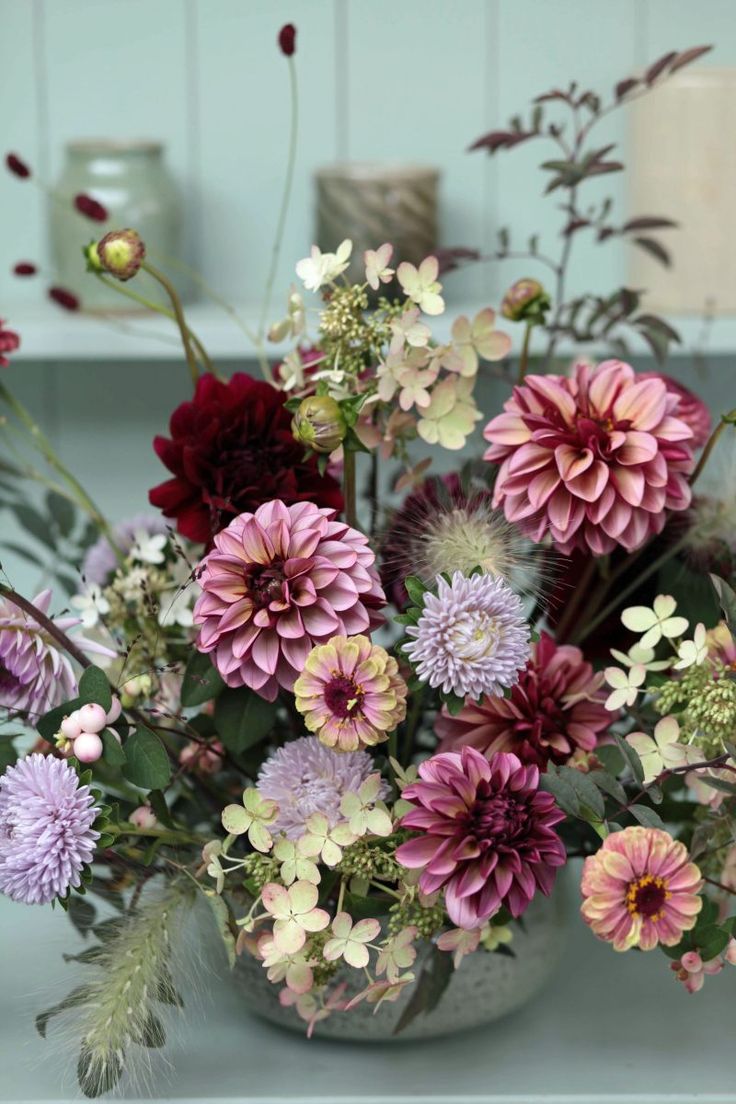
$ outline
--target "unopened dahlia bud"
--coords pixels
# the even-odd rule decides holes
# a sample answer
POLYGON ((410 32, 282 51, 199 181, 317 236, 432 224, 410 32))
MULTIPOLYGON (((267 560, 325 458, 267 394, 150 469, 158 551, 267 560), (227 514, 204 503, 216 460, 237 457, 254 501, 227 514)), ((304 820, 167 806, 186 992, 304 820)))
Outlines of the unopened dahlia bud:
POLYGON ((512 321, 543 322, 545 312, 550 308, 550 299, 544 288, 539 281, 531 278, 522 278, 514 283, 505 294, 501 306, 501 312, 504 317, 512 321))
POLYGON ((146 252, 144 242, 135 230, 129 228, 110 232, 97 243, 97 251, 101 265, 109 273, 122 281, 126 281, 135 276, 144 261, 146 252))
POLYGON ((105 270, 100 260, 97 241, 91 241, 88 245, 83 247, 82 251, 87 263, 86 266, 88 272, 99 273, 104 272, 105 270))
POLYGON ((290 57, 294 55, 296 42, 296 27, 290 23, 286 23, 280 30, 278 36, 278 44, 281 51, 286 57, 290 57))
POLYGON ((346 435, 347 427, 343 413, 336 400, 328 396, 314 396, 304 399, 297 410, 292 422, 292 432, 296 440, 317 452, 330 453, 340 446, 346 435))

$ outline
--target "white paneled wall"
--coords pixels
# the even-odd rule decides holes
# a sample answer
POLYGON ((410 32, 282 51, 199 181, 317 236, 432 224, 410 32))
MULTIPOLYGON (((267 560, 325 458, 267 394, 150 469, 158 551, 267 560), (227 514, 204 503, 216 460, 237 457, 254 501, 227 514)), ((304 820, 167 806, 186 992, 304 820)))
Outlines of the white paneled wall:
MULTIPOLYGON (((259 300, 267 267, 286 157, 288 86, 284 63, 275 45, 277 30, 288 19, 297 23, 301 119, 297 176, 277 284, 285 288, 312 237, 312 170, 337 158, 421 161, 442 169, 442 243, 489 246, 499 225, 510 224, 520 242, 540 228, 547 246, 558 246, 555 202, 542 199, 537 166, 544 153, 534 142, 495 159, 465 152, 471 140, 525 107, 533 95, 574 78, 607 92, 615 81, 665 50, 705 42, 717 44, 709 64, 736 65, 736 11, 731 0, 553 0, 72 0, 0 0, 0 38, 4 44, 0 80, 0 147, 24 154, 48 181, 59 173, 65 140, 82 137, 146 137, 163 139, 188 212, 185 251, 211 283, 242 305, 259 300)), ((0 176, 0 222, 3 258, 0 274, 0 305, 40 294, 32 284, 19 285, 8 273, 11 260, 45 256, 45 201, 30 184, 0 176)), ((626 258, 618 244, 603 250, 579 241, 575 285, 605 288, 624 278, 626 258)), ((455 300, 497 296, 512 273, 489 267, 454 275, 447 290, 455 300)), ((618 112, 600 128, 602 141, 626 142, 626 112, 618 112)), ((600 190, 621 188, 613 177, 600 190)))

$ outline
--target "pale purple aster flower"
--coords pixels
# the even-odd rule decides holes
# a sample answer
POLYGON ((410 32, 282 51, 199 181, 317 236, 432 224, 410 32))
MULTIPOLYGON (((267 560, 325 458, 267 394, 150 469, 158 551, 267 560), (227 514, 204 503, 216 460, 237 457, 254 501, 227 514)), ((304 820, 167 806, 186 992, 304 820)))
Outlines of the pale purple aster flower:
MULTIPOLYGON (((77 694, 77 683, 70 661, 40 623, 19 607, 8 600, 0 602, 0 709, 40 716, 77 694)), ((85 650, 109 657, 116 654, 104 646, 77 636, 74 642, 85 650)), ((43 590, 33 601, 34 606, 47 617, 52 594, 51 590, 43 590)), ((67 616, 53 618, 54 624, 64 632, 80 623, 79 618, 67 616)))
MULTIPOLYGON (((102 536, 87 550, 83 564, 82 573, 86 582, 103 586, 107 584, 118 566, 118 560, 108 539, 102 536)), ((167 523, 159 517, 154 515, 140 514, 121 522, 113 527, 113 535, 118 546, 123 554, 127 554, 134 545, 139 534, 143 533, 147 536, 167 533, 167 523)))
POLYGON ((477 574, 467 577, 456 571, 449 583, 442 577, 437 578, 437 594, 425 593, 423 611, 417 624, 407 628, 407 635, 413 638, 404 650, 419 678, 444 692, 477 699, 484 695, 499 695, 515 684, 531 655, 529 627, 524 618, 521 600, 500 576, 477 574))
POLYGON ((36 753, 27 756, 8 768, 0 778, 0 891, 16 901, 27 904, 44 904, 80 885, 83 867, 92 860, 99 833, 92 828, 98 812, 88 786, 79 784, 79 777, 66 760, 36 753))
POLYGON ((340 799, 345 793, 357 791, 364 780, 376 769, 369 754, 363 751, 337 752, 325 746, 314 736, 306 736, 291 741, 274 752, 262 765, 257 782, 257 788, 262 797, 275 801, 279 809, 277 820, 270 827, 272 833, 283 832, 289 839, 297 839, 305 832, 305 820, 313 813, 320 812, 326 816, 331 826, 338 822, 340 799))

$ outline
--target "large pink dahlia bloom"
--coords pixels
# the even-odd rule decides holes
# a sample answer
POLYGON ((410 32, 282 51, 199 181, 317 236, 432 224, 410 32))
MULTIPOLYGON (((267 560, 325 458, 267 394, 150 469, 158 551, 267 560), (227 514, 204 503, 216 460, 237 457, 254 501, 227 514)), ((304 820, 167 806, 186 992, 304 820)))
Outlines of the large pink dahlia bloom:
POLYGON ((505 404, 505 412, 490 420, 483 433, 490 444, 484 459, 501 463, 494 490, 494 505, 502 504, 506 516, 537 542, 548 532, 562 552, 569 553, 576 548, 599 555, 613 551, 619 545, 631 551, 662 530, 668 511, 684 510, 689 505, 691 494, 687 479, 693 465, 693 431, 679 415, 681 399, 661 378, 643 378, 622 361, 608 360, 596 368, 584 363, 577 364, 571 377, 528 375, 505 404))
POLYGON ((532 658, 506 697, 485 695, 479 702, 468 700, 458 714, 451 715, 445 707, 435 722, 435 730, 441 740, 440 751, 458 750, 463 746, 470 746, 482 752, 488 758, 497 751, 513 752, 525 763, 534 763, 543 771, 550 760, 557 764, 565 764, 577 751, 591 752, 615 718, 605 707, 606 692, 603 688, 604 673, 596 673, 579 648, 571 645, 558 645, 543 631, 539 641, 532 645, 532 658))
POLYGON ((703 903, 698 893, 703 884, 699 868, 691 861, 686 846, 658 828, 630 827, 610 834, 596 853, 585 859, 581 884, 583 902, 581 909, 583 917, 598 937, 612 943, 615 950, 624 951, 636 946, 645 951, 653 949, 659 943, 671 947, 680 942, 683 933, 693 928, 703 903))
POLYGON ((194 618, 200 629, 197 645, 200 651, 210 653, 219 672, 229 687, 247 686, 268 700, 275 700, 279 686, 291 691, 313 647, 337 635, 360 634, 377 622, 375 611, 386 602, 374 565, 375 558, 364 535, 335 518, 335 512, 304 501, 288 506, 276 499, 259 507, 254 513, 242 513, 214 538, 214 547, 203 560, 203 569, 198 581, 203 590, 195 606, 194 618))
POLYGON ((555 869, 565 863, 565 848, 553 827, 565 817, 550 794, 538 790, 539 772, 535 765, 524 766, 516 755, 498 752, 489 761, 473 748, 463 747, 460 752, 439 753, 419 766, 420 780, 404 788, 402 797, 417 806, 402 818, 401 825, 423 833, 399 846, 395 856, 405 867, 422 869, 419 886, 427 894, 444 888, 447 912, 455 926, 474 930, 504 905, 516 918, 523 913, 538 889, 548 895, 554 883, 555 869))

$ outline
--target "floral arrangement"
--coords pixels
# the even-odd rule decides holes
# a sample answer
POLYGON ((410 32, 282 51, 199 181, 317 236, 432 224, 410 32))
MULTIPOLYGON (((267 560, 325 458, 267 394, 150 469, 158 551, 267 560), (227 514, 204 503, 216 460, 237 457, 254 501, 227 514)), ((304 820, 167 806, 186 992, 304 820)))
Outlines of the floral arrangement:
MULTIPOLYGON (((86 249, 91 274, 127 289, 141 268, 160 276, 180 331, 194 389, 153 447, 170 476, 149 492, 155 512, 112 526, 55 453, 28 411, 0 384, 13 451, 4 470, 10 505, 56 556, 63 599, 46 590, 31 600, 0 581, 0 751, 0 892, 28 905, 58 903, 91 943, 78 956, 90 979, 36 1021, 42 1035, 55 1014, 76 1011, 80 1086, 91 1097, 114 1087, 135 1048, 163 1045, 161 1006, 180 1004, 171 964, 184 912, 206 901, 230 961, 252 955, 308 1030, 359 1005, 405 1001, 400 1027, 434 1006, 466 955, 514 954, 515 934, 535 896, 552 894, 561 868, 582 858, 581 911, 593 934, 619 951, 661 949, 690 993, 736 958, 731 898, 736 891, 736 605, 732 490, 705 471, 716 441, 736 420, 733 410, 714 429, 699 397, 660 373, 639 373, 621 360, 566 362, 545 375, 532 371, 528 341, 512 373, 512 342, 491 306, 437 334, 444 303, 438 258, 408 265, 385 243, 365 253, 363 282, 346 281, 351 242, 328 254, 316 247, 295 266, 299 280, 270 336, 292 348, 260 381, 241 373, 222 379, 191 329, 171 281, 151 265, 135 230, 110 230, 86 249), (422 443, 441 456, 462 450, 480 422, 487 447, 478 462, 438 477, 416 453, 422 443), (509 385, 502 412, 480 411, 473 390, 484 371, 509 385), (46 514, 11 497, 24 477, 46 483, 46 514), (41 451, 51 475, 24 462, 22 445, 41 451), (393 504, 382 495, 381 467, 394 467, 393 504), (112 914, 102 919, 89 899, 96 895, 112 914)), ((526 277, 512 286, 500 310, 507 323, 546 328, 551 296, 526 277)), ((295 30, 287 26, 278 39, 293 73, 295 30)), ((12 354, 20 339, 3 328, 0 354, 12 354)), ((675 53, 650 81, 685 62, 675 53)))

